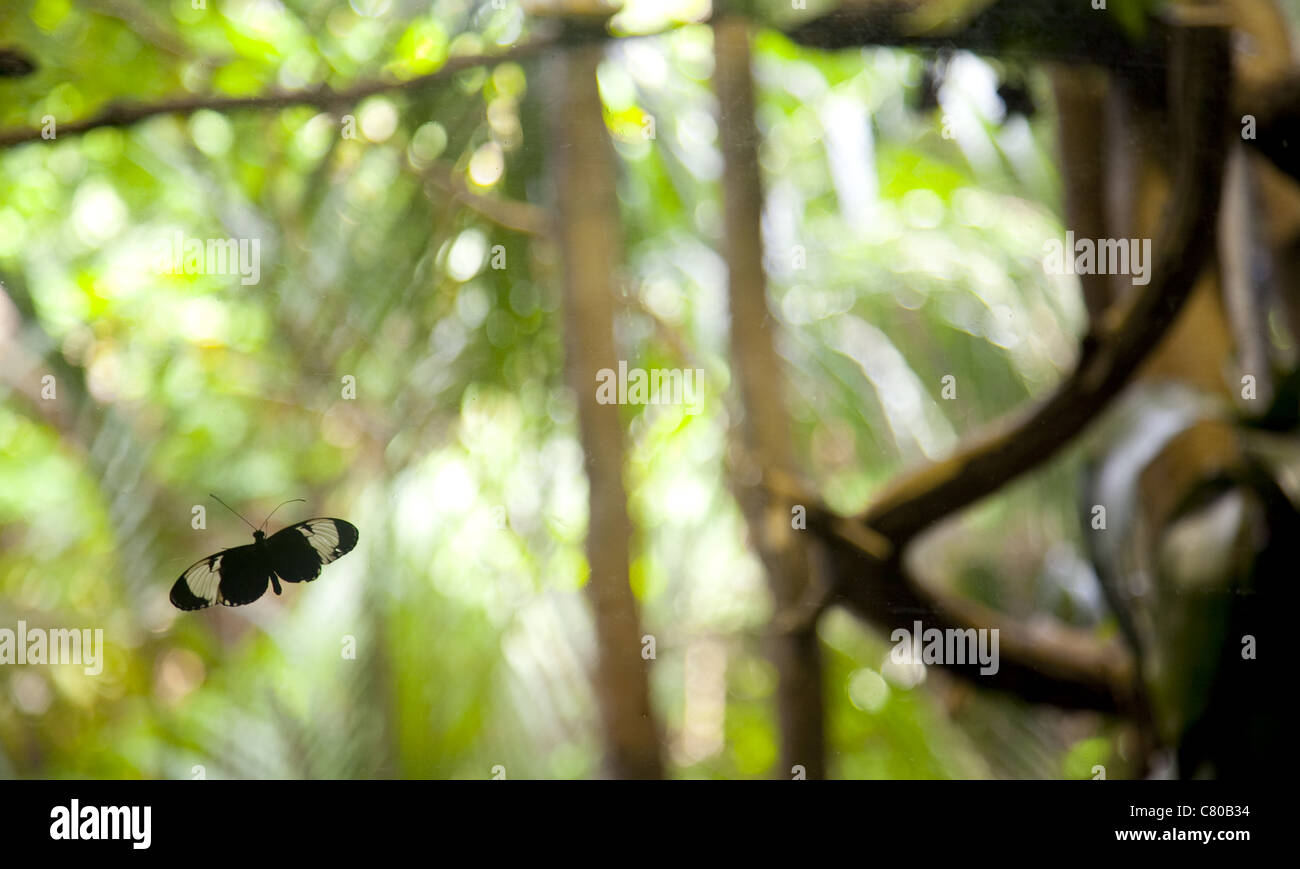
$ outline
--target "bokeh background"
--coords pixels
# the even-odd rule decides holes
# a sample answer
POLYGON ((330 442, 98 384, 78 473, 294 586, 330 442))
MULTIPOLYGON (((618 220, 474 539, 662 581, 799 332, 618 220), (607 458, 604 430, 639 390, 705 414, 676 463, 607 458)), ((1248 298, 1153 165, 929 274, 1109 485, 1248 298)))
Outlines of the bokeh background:
MULTIPOLYGON (((169 115, 0 150, 0 625, 103 628, 107 659, 99 677, 72 666, 0 666, 0 777, 449 777, 599 777, 603 744, 589 672, 595 650, 583 547, 588 511, 574 396, 564 383, 559 260, 554 242, 545 57, 462 71, 434 88, 388 91, 332 112, 309 106, 169 115), (270 530, 312 515, 340 516, 360 528, 360 544, 313 583, 239 609, 178 613, 166 595, 182 568, 212 551, 249 542, 248 528, 207 497, 214 491, 255 523, 288 497, 270 530), (261 282, 245 287, 237 276, 160 274, 157 245, 175 236, 261 239, 261 282), (56 375, 57 400, 40 397, 44 374, 56 375), (206 508, 206 529, 192 528, 194 506, 206 508)), ((1043 273, 1043 242, 1064 232, 1051 91, 1040 71, 956 53, 934 88, 926 56, 893 49, 811 52, 768 27, 753 42, 771 303, 788 369, 797 454, 829 506, 855 512, 898 470, 945 455, 963 435, 1045 393, 1071 369, 1087 319, 1076 278, 1043 273), (1022 84, 1029 104, 1010 108, 997 91, 1010 78, 1022 84), (956 399, 941 398, 941 377, 961 375, 956 399)), ((610 41, 598 78, 607 131, 617 154, 624 249, 615 337, 630 366, 703 368, 706 383, 698 415, 673 406, 625 407, 632 583, 645 632, 657 638, 650 690, 673 777, 767 778, 778 764, 773 668, 761 644, 773 607, 724 471, 732 414, 717 115, 707 3, 634 0, 614 22, 619 32, 670 30, 661 36, 610 41)), ((517 4, 450 0, 210 0, 201 11, 186 2, 23 0, 0 8, 0 40, 39 61, 33 75, 0 79, 0 129, 87 117, 118 101, 146 103, 193 93, 239 95, 428 74, 458 55, 506 51, 542 26, 517 4)), ((1034 706, 930 673, 890 668, 888 638, 835 610, 821 624, 831 774, 851 778, 1072 777, 1116 760, 1122 725, 1105 716, 1034 706)), ((952 589, 1010 613, 1044 614, 1104 637, 1115 633, 1082 539, 1078 484, 1084 457, 1080 447, 926 538, 922 556, 952 589)))

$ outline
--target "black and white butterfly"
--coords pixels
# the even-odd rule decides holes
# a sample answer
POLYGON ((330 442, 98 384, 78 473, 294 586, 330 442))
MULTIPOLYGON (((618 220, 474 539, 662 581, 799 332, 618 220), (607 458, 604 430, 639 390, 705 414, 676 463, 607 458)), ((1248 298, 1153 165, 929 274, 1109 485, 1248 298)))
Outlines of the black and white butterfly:
POLYGON ((313 518, 289 526, 269 536, 260 528, 254 530, 254 543, 224 550, 199 561, 184 571, 172 587, 170 595, 171 604, 182 610, 198 610, 212 605, 239 606, 253 602, 264 594, 269 583, 277 595, 281 594, 281 582, 309 582, 319 577, 322 567, 354 549, 359 537, 358 529, 346 521, 334 518, 313 518))

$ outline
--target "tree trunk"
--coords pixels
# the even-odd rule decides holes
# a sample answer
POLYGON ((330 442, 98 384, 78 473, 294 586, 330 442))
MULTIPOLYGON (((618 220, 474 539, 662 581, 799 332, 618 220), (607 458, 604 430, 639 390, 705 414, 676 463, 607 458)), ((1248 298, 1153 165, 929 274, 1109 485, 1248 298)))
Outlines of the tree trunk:
POLYGON ((659 736, 649 703, 648 664, 641 656, 641 631, 636 602, 629 583, 629 546, 630 528, 623 482, 624 434, 618 405, 596 402, 596 373, 603 368, 617 369, 618 358, 614 341, 614 283, 621 244, 613 151, 606 132, 595 73, 603 48, 591 45, 572 48, 558 60, 560 98, 552 140, 557 188, 560 242, 565 272, 564 299, 567 375, 578 402, 578 415, 589 487, 589 523, 586 548, 591 573, 586 587, 593 611, 597 646, 595 688, 605 730, 610 771, 615 777, 642 779, 662 777, 659 736))
MULTIPOLYGON (((724 15, 715 22, 715 85, 720 106, 720 139, 725 162, 724 189, 726 230, 725 257, 728 266, 732 356, 744 415, 743 434, 748 460, 756 463, 758 471, 790 473, 794 470, 790 427, 784 400, 784 376, 774 344, 774 321, 767 308, 761 229, 763 203, 758 160, 748 22, 739 16, 724 15)), ((750 531, 764 563, 776 608, 770 653, 779 674, 778 703, 781 732, 782 775, 796 775, 798 766, 809 780, 826 777, 820 650, 817 637, 809 539, 792 527, 791 504, 770 493, 739 493, 750 531), (811 603, 813 611, 801 617, 811 603)))

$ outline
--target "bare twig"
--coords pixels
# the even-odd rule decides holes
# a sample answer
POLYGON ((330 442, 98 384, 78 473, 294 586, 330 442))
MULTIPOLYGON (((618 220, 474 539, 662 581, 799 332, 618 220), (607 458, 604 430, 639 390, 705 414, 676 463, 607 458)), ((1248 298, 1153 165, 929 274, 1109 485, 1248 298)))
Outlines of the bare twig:
MULTIPOLYGON (((111 104, 97 115, 78 121, 63 123, 57 127, 57 136, 61 138, 105 127, 124 127, 161 115, 189 115, 204 109, 222 112, 246 110, 277 109, 303 105, 327 110, 353 105, 367 98, 381 93, 418 90, 439 84, 468 69, 531 57, 555 46, 560 39, 556 36, 539 36, 498 53, 454 56, 436 71, 406 80, 384 80, 364 82, 337 91, 325 86, 299 90, 279 90, 252 96, 195 95, 145 104, 111 104)), ((42 129, 38 127, 0 131, 0 147, 42 140, 42 129)))

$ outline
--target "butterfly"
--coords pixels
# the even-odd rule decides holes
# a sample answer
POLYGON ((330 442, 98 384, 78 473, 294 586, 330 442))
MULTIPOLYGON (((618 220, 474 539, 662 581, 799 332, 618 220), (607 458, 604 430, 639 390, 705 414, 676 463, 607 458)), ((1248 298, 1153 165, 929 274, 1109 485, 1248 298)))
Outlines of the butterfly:
POLYGON ((253 602, 264 594, 269 583, 277 595, 281 594, 281 582, 310 582, 319 576, 323 565, 333 562, 354 548, 360 536, 357 528, 346 521, 334 518, 312 518, 289 526, 269 536, 260 528, 254 528, 254 544, 227 549, 196 562, 183 572, 171 589, 170 602, 178 608, 186 611, 202 609, 212 605, 239 606, 253 602))

